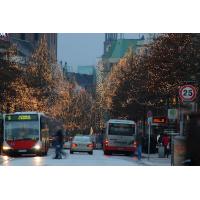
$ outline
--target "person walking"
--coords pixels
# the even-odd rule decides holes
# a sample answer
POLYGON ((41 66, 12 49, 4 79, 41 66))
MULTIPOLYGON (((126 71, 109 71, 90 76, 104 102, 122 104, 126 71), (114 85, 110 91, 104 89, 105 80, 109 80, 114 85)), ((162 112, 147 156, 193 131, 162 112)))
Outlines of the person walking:
POLYGON ((169 136, 166 134, 165 133, 162 139, 162 143, 164 147, 164 157, 167 157, 168 159, 169 154, 170 146, 169 148, 170 141, 169 136))
POLYGON ((142 156, 142 133, 138 133, 136 136, 137 153, 138 159, 139 160, 141 160, 142 156))
POLYGON ((55 148, 55 158, 53 159, 62 159, 62 155, 64 155, 66 158, 66 153, 63 151, 64 137, 62 129, 60 129, 56 132, 55 139, 55 144, 54 142, 55 148))

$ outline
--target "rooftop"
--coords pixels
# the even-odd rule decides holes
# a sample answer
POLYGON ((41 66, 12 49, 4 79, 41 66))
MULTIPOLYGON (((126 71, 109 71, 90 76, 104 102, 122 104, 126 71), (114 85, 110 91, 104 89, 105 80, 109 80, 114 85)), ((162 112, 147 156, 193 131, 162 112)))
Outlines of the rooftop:
POLYGON ((115 41, 112 41, 111 45, 109 49, 103 56, 103 58, 119 58, 123 57, 129 48, 133 48, 131 49, 135 50, 140 46, 142 41, 145 41, 142 39, 119 39, 115 41))

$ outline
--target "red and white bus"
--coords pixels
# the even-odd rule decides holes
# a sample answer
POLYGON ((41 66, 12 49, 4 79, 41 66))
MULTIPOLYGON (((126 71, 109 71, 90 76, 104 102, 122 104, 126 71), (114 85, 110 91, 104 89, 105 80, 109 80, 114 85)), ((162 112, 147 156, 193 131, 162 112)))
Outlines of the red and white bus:
POLYGON ((48 150, 49 146, 49 118, 42 113, 36 112, 15 112, 17 113, 8 114, 4 114, 4 132, 2 152, 7 155, 26 154, 34 154, 42 156, 43 155, 47 155, 48 150))
POLYGON ((135 139, 136 133, 136 124, 134 121, 128 120, 123 120, 111 119, 106 123, 105 136, 103 144, 103 148, 104 152, 105 155, 109 155, 113 153, 123 153, 127 155, 131 155, 134 154, 136 147, 135 139))

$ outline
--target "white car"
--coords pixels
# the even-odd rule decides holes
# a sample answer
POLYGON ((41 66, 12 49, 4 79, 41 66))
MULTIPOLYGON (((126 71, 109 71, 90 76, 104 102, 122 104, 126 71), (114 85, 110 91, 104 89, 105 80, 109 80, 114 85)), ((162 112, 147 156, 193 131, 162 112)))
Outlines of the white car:
POLYGON ((90 136, 75 136, 72 141, 71 144, 70 150, 70 154, 73 154, 75 152, 86 152, 91 155, 93 154, 93 144, 90 136))
POLYGON ((71 143, 72 142, 67 141, 69 142, 65 142, 63 146, 64 149, 70 149, 71 143))

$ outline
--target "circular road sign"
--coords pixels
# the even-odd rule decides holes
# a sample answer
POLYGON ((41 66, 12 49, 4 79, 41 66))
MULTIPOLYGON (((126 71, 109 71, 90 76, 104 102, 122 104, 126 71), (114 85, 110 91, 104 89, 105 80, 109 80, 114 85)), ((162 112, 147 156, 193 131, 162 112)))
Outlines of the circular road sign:
POLYGON ((194 101, 197 95, 197 91, 195 87, 191 85, 185 85, 181 87, 180 86, 179 93, 179 97, 180 97, 182 101, 190 101, 188 102, 194 101))
POLYGON ((147 116, 148 118, 153 116, 153 115, 152 111, 148 111, 147 114, 147 116))

